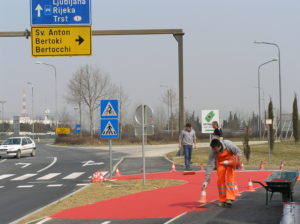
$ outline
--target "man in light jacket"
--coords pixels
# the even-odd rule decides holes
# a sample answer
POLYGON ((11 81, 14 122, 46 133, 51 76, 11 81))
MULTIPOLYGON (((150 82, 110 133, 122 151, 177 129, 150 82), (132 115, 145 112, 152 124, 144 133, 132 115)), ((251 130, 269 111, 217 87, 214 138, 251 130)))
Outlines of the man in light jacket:
POLYGON ((184 130, 183 129, 179 137, 179 147, 183 147, 185 162, 186 170, 191 170, 190 166, 193 147, 196 147, 196 136, 195 132, 192 128, 191 124, 189 123, 187 123, 184 130))

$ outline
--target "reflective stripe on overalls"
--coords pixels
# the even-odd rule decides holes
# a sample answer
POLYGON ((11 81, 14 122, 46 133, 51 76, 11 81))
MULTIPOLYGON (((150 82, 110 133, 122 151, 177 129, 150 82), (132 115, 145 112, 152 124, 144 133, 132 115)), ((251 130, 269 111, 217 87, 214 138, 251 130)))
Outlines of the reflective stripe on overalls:
POLYGON ((230 160, 233 155, 232 153, 225 149, 224 148, 224 152, 217 153, 216 160, 217 170, 218 180, 217 182, 219 194, 219 200, 220 202, 224 202, 227 200, 235 200, 235 169, 231 166, 226 166, 219 164, 222 162, 226 160, 230 160))

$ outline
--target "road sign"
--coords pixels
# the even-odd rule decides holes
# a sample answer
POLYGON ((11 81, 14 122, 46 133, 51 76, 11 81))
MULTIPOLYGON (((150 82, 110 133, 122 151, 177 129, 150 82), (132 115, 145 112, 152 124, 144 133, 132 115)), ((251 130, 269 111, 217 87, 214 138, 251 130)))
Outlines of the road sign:
POLYGON ((76 124, 75 128, 75 132, 77 135, 80 134, 81 130, 81 125, 80 124, 76 124))
POLYGON ((32 56, 76 56, 91 55, 92 48, 91 45, 91 26, 75 26, 73 27, 32 27, 31 31, 32 51, 32 56))
POLYGON ((101 100, 100 105, 100 118, 103 119, 118 119, 119 112, 118 101, 119 100, 101 100))
POLYGON ((142 120, 143 115, 142 114, 143 109, 142 106, 144 106, 144 125, 153 125, 154 120, 153 116, 153 112, 152 108, 146 105, 141 105, 136 108, 135 118, 135 122, 136 121, 138 125, 142 125, 143 121, 142 120))
POLYGON ((100 130, 100 138, 112 139, 119 138, 119 120, 117 119, 101 119, 100 130))
POLYGON ((91 0, 31 0, 31 26, 59 25, 91 25, 91 0))
POLYGON ((215 131, 214 130, 212 127, 212 123, 213 121, 217 121, 219 124, 219 110, 202 110, 202 133, 207 133, 211 134, 215 131))
POLYGON ((70 128, 56 128, 56 134, 61 135, 66 135, 71 133, 71 132, 70 128))

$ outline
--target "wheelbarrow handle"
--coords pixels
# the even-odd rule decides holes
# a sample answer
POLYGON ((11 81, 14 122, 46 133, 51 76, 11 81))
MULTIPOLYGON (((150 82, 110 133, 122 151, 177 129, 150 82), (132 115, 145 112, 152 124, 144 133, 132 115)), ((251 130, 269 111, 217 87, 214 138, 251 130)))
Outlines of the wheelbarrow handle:
POLYGON ((269 188, 267 186, 262 183, 258 181, 253 181, 251 182, 259 184, 267 190, 269 188))

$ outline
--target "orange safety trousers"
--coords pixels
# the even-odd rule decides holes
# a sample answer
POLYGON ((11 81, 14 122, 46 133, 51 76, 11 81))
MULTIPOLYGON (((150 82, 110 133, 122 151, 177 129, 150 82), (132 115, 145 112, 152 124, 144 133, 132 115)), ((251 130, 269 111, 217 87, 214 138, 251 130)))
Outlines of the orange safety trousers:
POLYGON ((217 170, 218 180, 217 182, 219 194, 219 201, 222 202, 226 202, 226 200, 234 200, 236 199, 235 194, 235 168, 231 166, 227 166, 220 164, 222 162, 226 160, 230 160, 232 158, 233 154, 227 150, 225 149, 224 151, 217 154, 216 160, 217 170))

